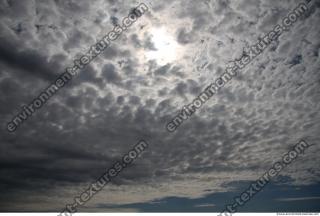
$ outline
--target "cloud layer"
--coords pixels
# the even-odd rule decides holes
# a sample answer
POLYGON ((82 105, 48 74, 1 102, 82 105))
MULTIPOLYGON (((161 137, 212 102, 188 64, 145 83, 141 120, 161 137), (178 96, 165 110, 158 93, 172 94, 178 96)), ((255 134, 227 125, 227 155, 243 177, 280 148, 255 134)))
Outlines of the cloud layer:
MULTIPOLYGON (((0 117, 4 126, 0 133, 0 192, 1 211, 57 211, 61 209, 133 146, 141 138, 147 140, 150 145, 147 151, 100 193, 89 202, 84 209, 91 211, 108 211, 108 206, 123 204, 150 202, 167 197, 181 197, 196 198, 219 192, 233 191, 230 182, 254 180, 264 172, 302 137, 314 145, 299 159, 281 174, 291 179, 289 185, 309 185, 320 181, 319 163, 320 99, 320 78, 319 1, 312 1, 308 14, 298 21, 290 31, 282 35, 271 47, 248 66, 173 134, 169 134, 165 129, 166 123, 186 104, 190 103, 205 86, 222 74, 229 61, 241 57, 244 48, 254 43, 265 33, 272 29, 288 12, 298 5, 299 1, 239 1, 233 2, 226 0, 182 1, 145 1, 150 10, 93 62, 14 133, 10 134, 5 130, 6 124, 22 105, 30 102, 78 56, 86 51, 137 5, 135 1, 114 0, 104 1, 18 1, 2 0, 0 4, 0 105, 0 117), (175 59, 165 62, 147 57, 149 52, 160 52, 157 41, 153 41, 152 30, 164 27, 166 32, 178 44, 169 52, 176 52, 175 59), (199 65, 207 65, 200 70, 199 65)), ((119 211, 134 211, 138 209, 119 209, 119 211)))

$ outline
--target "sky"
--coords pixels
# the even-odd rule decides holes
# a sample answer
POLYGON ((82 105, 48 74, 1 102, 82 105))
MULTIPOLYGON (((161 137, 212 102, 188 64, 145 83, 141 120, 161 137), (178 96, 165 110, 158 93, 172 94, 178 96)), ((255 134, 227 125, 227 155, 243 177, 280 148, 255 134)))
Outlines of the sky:
POLYGON ((236 196, 264 173, 302 138, 312 145, 305 153, 287 167, 239 211, 272 211, 320 211, 319 133, 320 129, 320 56, 320 1, 314 0, 310 3, 308 12, 295 23, 290 30, 281 35, 270 47, 247 66, 172 134, 166 130, 166 124, 187 104, 191 103, 205 87, 220 76, 230 61, 240 58, 248 47, 277 25, 282 19, 302 1, 250 0, 165 0, 161 1, 103 0, 86 1, 82 0, 22 1, 0 0, 0 117, 2 125, 0 132, 0 211, 59 211, 140 140, 144 138, 149 144, 148 149, 78 211, 89 212, 219 212, 236 196), (21 109, 21 105, 28 104, 69 66, 109 31, 142 2, 150 9, 92 62, 80 71, 78 75, 26 121, 13 134, 6 130, 7 124, 21 109))

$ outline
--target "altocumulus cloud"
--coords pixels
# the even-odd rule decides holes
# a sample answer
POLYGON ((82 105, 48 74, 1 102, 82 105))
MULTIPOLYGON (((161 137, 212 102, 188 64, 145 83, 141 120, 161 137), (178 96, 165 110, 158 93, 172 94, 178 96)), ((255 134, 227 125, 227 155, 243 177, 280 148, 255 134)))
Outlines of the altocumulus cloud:
MULTIPOLYGON (((108 49, 86 68, 14 133, 10 134, 5 129, 5 125, 23 104, 27 104, 76 58, 112 28, 136 6, 136 1, 57 1, 0 1, 0 117, 4 126, 0 133, 0 192, 1 211, 58 211, 85 187, 99 177, 104 170, 116 161, 141 138, 147 140, 150 145, 147 152, 86 204, 85 211, 110 211, 114 205, 127 205, 135 203, 149 203, 168 197, 198 198, 211 194, 233 190, 229 183, 236 181, 253 181, 294 144, 302 137, 315 146, 281 174, 292 180, 286 184, 295 185, 310 185, 320 181, 319 158, 320 101, 319 50, 320 16, 319 1, 312 2, 308 13, 258 57, 173 134, 166 132, 165 125, 180 109, 183 105, 191 102, 205 86, 221 75, 229 61, 241 57, 243 50, 271 29, 297 5, 299 1, 270 1, 266 0, 246 1, 207 0, 201 1, 166 1, 145 0, 150 10, 115 41, 108 49), (164 62, 146 56, 150 52, 162 52, 158 43, 152 39, 152 30, 163 27, 177 45, 175 58, 164 62), (207 66, 199 71, 198 64, 207 66)), ((193 205, 199 207, 210 207, 216 204, 206 202, 193 205)))

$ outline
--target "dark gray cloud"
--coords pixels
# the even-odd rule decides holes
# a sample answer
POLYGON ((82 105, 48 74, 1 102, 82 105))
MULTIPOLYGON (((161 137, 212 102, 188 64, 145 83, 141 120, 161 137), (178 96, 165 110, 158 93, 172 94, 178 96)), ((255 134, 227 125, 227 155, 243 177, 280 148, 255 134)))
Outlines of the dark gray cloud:
POLYGON ((13 72, 20 73, 17 75, 28 77, 32 76, 33 77, 43 79, 46 81, 50 81, 54 79, 58 74, 60 68, 61 70, 61 64, 60 66, 61 59, 57 59, 58 61, 52 60, 54 61, 49 61, 48 57, 41 53, 37 51, 32 49, 19 51, 20 47, 18 46, 23 44, 12 42, 6 38, 2 38, 0 46, 1 53, 0 54, 1 62, 7 66, 13 69, 13 72))
MULTIPOLYGON (((196 198, 211 193, 232 190, 230 183, 234 181, 251 181, 256 179, 258 173, 262 173, 292 145, 302 138, 316 144, 319 140, 320 79, 319 74, 319 0, 312 6, 310 14, 302 19, 288 32, 281 36, 277 42, 248 66, 174 133, 170 134, 165 130, 165 126, 185 104, 189 103, 213 80, 222 74, 227 63, 243 54, 243 48, 253 43, 270 29, 298 3, 289 1, 240 1, 234 2, 225 0, 187 1, 146 1, 152 11, 142 17, 127 30, 103 53, 27 121, 14 133, 8 133, 4 126, 17 111, 21 105, 30 102, 80 54, 85 52, 127 14, 137 3, 133 1, 82 1, 52 1, 48 3, 37 1, 4 1, 0 3, 1 28, 0 59, 0 118, 4 128, 0 132, 0 191, 1 211, 58 211, 85 187, 99 176, 142 138, 151 143, 148 151, 87 204, 87 211, 107 211, 108 207, 99 209, 98 206, 141 203, 173 196, 196 198), (163 27, 173 40, 163 45, 162 41, 154 41, 153 31, 163 27), (154 51, 157 55, 148 55, 154 51), (167 61, 160 61, 160 56, 167 61)), ((293 180, 287 184, 296 185, 307 185, 319 181, 319 146, 315 145, 293 165, 281 173, 293 180)))
POLYGON ((119 83, 121 81, 121 77, 120 76, 116 70, 115 66, 111 64, 106 64, 102 69, 102 76, 105 78, 107 82, 114 83, 119 83))

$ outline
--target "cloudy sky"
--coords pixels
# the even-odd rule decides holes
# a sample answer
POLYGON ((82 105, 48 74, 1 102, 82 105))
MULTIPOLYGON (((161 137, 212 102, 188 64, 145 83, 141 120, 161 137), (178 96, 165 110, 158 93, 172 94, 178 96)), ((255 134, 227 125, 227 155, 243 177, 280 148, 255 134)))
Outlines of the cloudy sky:
POLYGON ((78 1, 72 0, 24 1, 0 0, 0 117, 2 124, 0 136, 0 211, 59 211, 125 153, 143 137, 150 145, 146 152, 83 207, 80 211, 219 211, 253 181, 257 179, 297 142, 302 138, 314 145, 285 170, 240 211, 320 211, 319 127, 320 119, 320 50, 320 5, 318 0, 312 0, 308 13, 299 20, 290 31, 284 34, 209 101, 193 116, 173 133, 166 132, 165 126, 184 105, 189 103, 211 82, 220 76, 229 61, 241 57, 244 49, 270 30, 301 2, 282 0, 203 0, 197 1, 187 0, 143 1, 150 10, 140 18, 109 47, 45 105, 13 133, 6 132, 6 123, 20 111, 21 105, 28 104, 77 58, 107 33, 113 29, 113 25, 127 16, 129 11, 141 3, 137 1, 112 0, 78 1))

